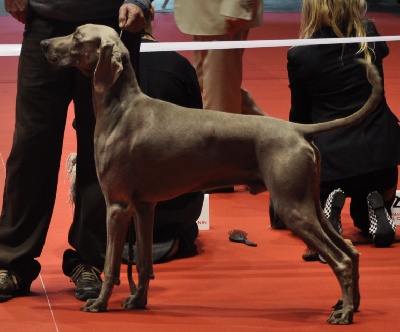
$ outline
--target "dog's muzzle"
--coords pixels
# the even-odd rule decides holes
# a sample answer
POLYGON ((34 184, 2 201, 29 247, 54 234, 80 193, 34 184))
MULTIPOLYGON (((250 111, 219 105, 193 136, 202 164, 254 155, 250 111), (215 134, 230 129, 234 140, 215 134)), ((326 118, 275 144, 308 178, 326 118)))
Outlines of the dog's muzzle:
POLYGON ((56 55, 53 49, 52 51, 51 43, 47 38, 46 40, 42 40, 40 43, 40 45, 45 56, 48 61, 53 64, 57 64, 59 63, 61 59, 60 58, 57 54, 56 55))

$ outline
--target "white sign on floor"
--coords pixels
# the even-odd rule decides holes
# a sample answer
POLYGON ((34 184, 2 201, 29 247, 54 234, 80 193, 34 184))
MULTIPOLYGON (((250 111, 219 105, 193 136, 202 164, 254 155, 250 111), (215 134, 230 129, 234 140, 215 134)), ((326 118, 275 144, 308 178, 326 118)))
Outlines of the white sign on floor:
POLYGON ((204 196, 203 207, 201 213, 197 222, 199 230, 208 230, 210 229, 210 225, 209 206, 209 194, 205 194, 204 196))
POLYGON ((397 190, 395 199, 391 209, 392 213, 392 218, 394 222, 396 225, 400 225, 400 190, 397 190))

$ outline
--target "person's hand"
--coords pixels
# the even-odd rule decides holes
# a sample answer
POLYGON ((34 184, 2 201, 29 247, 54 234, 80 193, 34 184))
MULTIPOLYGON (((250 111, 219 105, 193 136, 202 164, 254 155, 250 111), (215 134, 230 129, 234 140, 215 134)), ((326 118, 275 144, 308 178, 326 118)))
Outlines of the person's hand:
POLYGON ((129 3, 125 3, 120 7, 119 14, 119 27, 124 30, 131 32, 138 32, 145 27, 146 21, 144 14, 140 7, 136 5, 129 3))
POLYGON ((225 19, 227 32, 228 35, 231 35, 239 32, 245 30, 250 27, 251 22, 250 21, 237 18, 230 17, 226 17, 225 19))
POLYGON ((16 19, 20 22, 25 24, 26 22, 29 0, 5 0, 5 10, 12 15, 12 17, 16 19))

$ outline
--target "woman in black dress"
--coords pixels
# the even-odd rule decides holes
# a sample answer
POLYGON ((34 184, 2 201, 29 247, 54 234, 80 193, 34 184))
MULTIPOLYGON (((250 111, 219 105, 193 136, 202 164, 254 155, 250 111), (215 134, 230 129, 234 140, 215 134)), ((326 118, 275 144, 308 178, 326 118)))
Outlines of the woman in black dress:
MULTIPOLYGON (((393 243, 395 236, 395 226, 389 214, 396 193, 400 155, 400 131, 397 119, 388 106, 383 92, 381 101, 377 109, 360 123, 349 128, 322 135, 314 140, 321 153, 321 178, 320 195, 322 206, 325 206, 325 212, 336 230, 341 233, 340 212, 346 197, 351 197, 350 213, 355 225, 367 236, 372 236, 375 246, 386 247, 393 243)), ((361 58, 374 63, 383 79, 383 58, 390 54, 386 42, 362 43, 317 45, 293 47, 288 52, 288 72, 291 100, 290 121, 301 123, 315 123, 324 122, 350 115, 362 107, 370 95, 371 87, 364 68, 354 59, 361 58)), ((374 23, 364 17, 366 10, 366 0, 303 0, 300 39, 333 38, 354 37, 379 36, 374 23)), ((314 256, 306 250, 303 259, 308 260, 314 256)))

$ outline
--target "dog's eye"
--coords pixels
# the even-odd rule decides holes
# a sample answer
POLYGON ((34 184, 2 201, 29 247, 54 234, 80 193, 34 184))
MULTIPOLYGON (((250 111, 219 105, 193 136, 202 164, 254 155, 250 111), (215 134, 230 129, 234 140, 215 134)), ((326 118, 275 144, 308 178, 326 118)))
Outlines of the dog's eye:
POLYGON ((82 40, 80 35, 76 34, 75 33, 72 37, 72 45, 71 49, 75 50, 79 50, 82 46, 82 40))
POLYGON ((83 35, 81 33, 77 32, 73 34, 72 39, 73 44, 77 45, 82 43, 83 39, 83 35))
POLYGON ((74 33, 73 38, 74 39, 81 40, 83 38, 83 34, 77 31, 77 32, 74 33))
POLYGON ((78 41, 75 40, 74 39, 70 49, 71 54, 79 54, 82 48, 82 43, 78 41))

